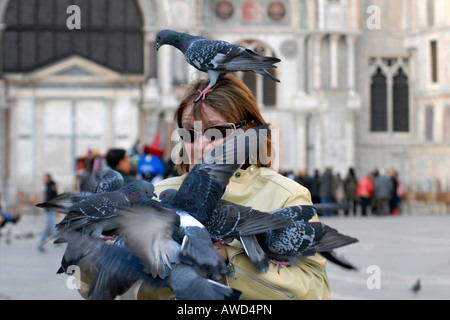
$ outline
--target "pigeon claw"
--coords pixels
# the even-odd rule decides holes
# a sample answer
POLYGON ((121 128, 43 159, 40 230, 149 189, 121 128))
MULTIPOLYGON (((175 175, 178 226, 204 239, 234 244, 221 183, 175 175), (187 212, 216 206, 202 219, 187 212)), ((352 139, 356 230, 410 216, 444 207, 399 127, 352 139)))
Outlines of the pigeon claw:
POLYGON ((281 268, 288 266, 290 266, 290 263, 288 262, 279 261, 271 259, 270 262, 278 266, 277 269, 279 275, 280 273, 281 268))
POLYGON ((198 90, 200 93, 198 97, 194 100, 194 103, 198 102, 200 99, 205 100, 206 96, 206 94, 210 93, 211 91, 212 93, 211 87, 208 85, 203 91, 199 90, 198 90))
POLYGON ((117 238, 109 236, 101 235, 100 238, 105 241, 115 241, 116 239, 117 238))

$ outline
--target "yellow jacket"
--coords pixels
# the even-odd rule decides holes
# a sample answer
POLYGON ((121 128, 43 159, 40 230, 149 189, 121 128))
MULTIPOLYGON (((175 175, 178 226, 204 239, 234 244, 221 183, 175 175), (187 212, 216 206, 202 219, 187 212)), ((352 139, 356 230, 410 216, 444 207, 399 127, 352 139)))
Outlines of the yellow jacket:
MULTIPOLYGON (((326 260, 318 254, 300 261, 297 265, 282 268, 279 273, 275 265, 271 264, 268 272, 263 274, 256 270, 246 255, 240 242, 236 240, 226 247, 232 273, 225 280, 228 285, 241 291, 243 300, 284 299, 330 299, 330 288, 325 268, 326 260)), ((309 191, 292 180, 278 174, 271 169, 259 167, 253 165, 244 170, 237 170, 231 179, 223 198, 228 201, 251 207, 266 212, 283 207, 299 205, 312 205, 311 198, 309 191)), ((155 191, 158 195, 166 189, 178 189, 186 175, 165 179, 155 186, 155 191)), ((141 286, 137 298, 148 299, 171 298, 170 290, 150 290, 141 286)), ((317 215, 311 220, 318 221, 317 215)))

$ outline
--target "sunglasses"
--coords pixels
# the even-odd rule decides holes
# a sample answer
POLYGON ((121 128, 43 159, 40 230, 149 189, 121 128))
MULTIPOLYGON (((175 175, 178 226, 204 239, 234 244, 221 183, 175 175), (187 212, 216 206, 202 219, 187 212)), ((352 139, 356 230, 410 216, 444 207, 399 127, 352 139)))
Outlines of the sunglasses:
POLYGON ((179 134, 181 141, 188 143, 192 143, 196 141, 200 135, 203 135, 207 140, 212 141, 219 140, 224 138, 234 131, 238 129, 243 127, 248 122, 244 120, 238 123, 226 123, 214 125, 203 130, 202 132, 192 129, 181 128, 177 129, 177 133, 179 134))

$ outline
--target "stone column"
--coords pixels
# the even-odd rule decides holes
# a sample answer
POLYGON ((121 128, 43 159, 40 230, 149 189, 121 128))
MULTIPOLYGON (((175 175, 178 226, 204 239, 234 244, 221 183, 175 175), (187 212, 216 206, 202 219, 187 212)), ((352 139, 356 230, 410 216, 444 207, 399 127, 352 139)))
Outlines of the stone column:
POLYGON ((297 163, 296 167, 300 170, 307 170, 308 158, 308 149, 307 140, 308 136, 307 127, 307 113, 303 112, 296 115, 296 139, 293 141, 296 141, 297 155, 297 163))
POLYGON ((354 167, 355 165, 355 118, 354 111, 352 110, 347 110, 347 114, 345 126, 346 148, 346 157, 347 167, 354 167))
POLYGON ((312 34, 309 40, 311 45, 311 60, 307 61, 310 68, 310 79, 311 83, 310 88, 313 92, 322 88, 321 74, 321 65, 322 61, 321 56, 321 46, 322 34, 312 34))
POLYGON ((302 34, 297 37, 298 48, 297 52, 298 68, 298 86, 297 88, 300 93, 303 94, 306 92, 305 81, 307 72, 305 72, 305 65, 306 67, 305 58, 305 47, 306 49, 305 42, 305 35, 302 34))
POLYGON ((338 51, 338 47, 340 35, 338 34, 333 34, 329 36, 330 40, 330 85, 332 89, 337 88, 338 84, 338 64, 339 58, 338 51))
POLYGON ((347 83, 348 89, 352 92, 356 91, 355 90, 355 40, 355 36, 353 35, 347 35, 345 38, 347 45, 347 59, 348 63, 347 68, 347 83))

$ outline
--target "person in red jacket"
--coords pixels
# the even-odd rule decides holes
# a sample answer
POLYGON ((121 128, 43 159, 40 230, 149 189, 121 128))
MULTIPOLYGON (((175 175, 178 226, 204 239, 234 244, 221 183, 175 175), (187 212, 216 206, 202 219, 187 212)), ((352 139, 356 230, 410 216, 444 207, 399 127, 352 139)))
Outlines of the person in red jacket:
POLYGON ((373 194, 373 188, 374 190, 373 183, 372 175, 373 174, 369 173, 368 174, 359 180, 357 185, 356 192, 356 196, 359 197, 361 205, 361 212, 362 216, 367 216, 367 207, 373 194))

